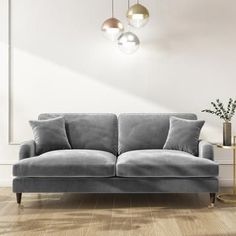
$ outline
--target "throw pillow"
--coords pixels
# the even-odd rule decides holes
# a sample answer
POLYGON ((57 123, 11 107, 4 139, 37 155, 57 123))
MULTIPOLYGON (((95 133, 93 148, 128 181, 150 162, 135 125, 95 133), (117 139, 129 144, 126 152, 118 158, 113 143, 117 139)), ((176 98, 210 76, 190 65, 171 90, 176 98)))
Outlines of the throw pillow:
POLYGON ((35 142, 36 144, 36 154, 39 155, 46 152, 54 150, 67 149, 71 149, 66 133, 65 124, 63 117, 59 117, 55 118, 46 120, 30 120, 29 122, 32 128, 35 142))
POLYGON ((192 154, 196 156, 198 155, 198 145, 200 133, 201 129, 205 122, 206 121, 198 120, 188 120, 180 118, 174 117, 170 117, 170 126, 169 131, 166 142, 165 141, 164 149, 178 150, 187 152, 192 154))

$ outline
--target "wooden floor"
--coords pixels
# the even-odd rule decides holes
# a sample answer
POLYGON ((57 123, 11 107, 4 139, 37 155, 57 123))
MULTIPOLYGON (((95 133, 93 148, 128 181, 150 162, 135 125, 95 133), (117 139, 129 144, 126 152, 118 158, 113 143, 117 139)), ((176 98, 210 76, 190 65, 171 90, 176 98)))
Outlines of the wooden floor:
POLYGON ((0 188, 0 235, 53 235, 102 236, 110 235, 119 236, 136 236, 140 235, 169 236, 189 235, 198 236, 224 236, 222 235, 236 236, 236 205, 227 205, 217 202, 215 209, 208 209, 209 199, 208 194, 156 194, 152 195, 148 194, 133 195, 127 194, 123 195, 115 194, 88 194, 84 195, 78 194, 23 194, 22 203, 20 207, 16 204, 15 197, 10 188, 0 188))

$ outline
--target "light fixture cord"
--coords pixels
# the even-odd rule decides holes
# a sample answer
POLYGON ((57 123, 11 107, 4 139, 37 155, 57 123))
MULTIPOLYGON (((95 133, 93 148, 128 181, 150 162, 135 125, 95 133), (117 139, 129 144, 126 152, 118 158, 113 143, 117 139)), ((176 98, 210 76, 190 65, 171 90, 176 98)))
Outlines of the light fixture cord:
MULTIPOLYGON (((127 30, 129 33, 130 29, 130 24, 128 22, 127 26, 127 30)), ((130 4, 130 0, 128 0, 128 10, 129 12, 130 4)))
POLYGON ((112 0, 112 19, 114 16, 114 0, 112 0))
POLYGON ((137 0, 137 4, 139 4, 139 0, 137 0))

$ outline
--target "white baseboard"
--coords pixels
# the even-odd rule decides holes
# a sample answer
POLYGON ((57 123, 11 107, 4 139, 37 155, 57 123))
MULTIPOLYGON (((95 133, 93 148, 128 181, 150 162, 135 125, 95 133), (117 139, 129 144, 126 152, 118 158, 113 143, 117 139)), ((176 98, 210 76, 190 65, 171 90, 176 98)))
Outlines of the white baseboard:
POLYGON ((219 179, 219 183, 220 187, 232 187, 233 185, 233 179, 219 179))
POLYGON ((0 182, 0 187, 12 187, 12 178, 8 179, 1 179, 0 182))
POLYGON ((8 164, 4 163, 5 164, 0 164, 0 187, 11 187, 12 185, 12 164, 8 164))

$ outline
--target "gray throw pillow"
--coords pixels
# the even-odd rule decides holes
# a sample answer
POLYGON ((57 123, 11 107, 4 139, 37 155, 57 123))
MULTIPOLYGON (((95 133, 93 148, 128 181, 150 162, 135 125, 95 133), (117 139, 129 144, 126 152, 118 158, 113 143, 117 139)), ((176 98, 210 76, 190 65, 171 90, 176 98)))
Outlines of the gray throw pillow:
POLYGON ((169 131, 166 142, 165 141, 164 149, 178 150, 187 152, 192 154, 196 156, 198 155, 198 145, 200 133, 201 129, 205 122, 206 121, 198 120, 188 120, 180 118, 174 117, 170 117, 170 126, 169 131))
POLYGON ((46 152, 54 150, 67 149, 71 149, 66 133, 64 117, 58 117, 56 118, 45 120, 30 120, 29 122, 32 128, 35 142, 36 144, 36 154, 39 155, 46 152))

